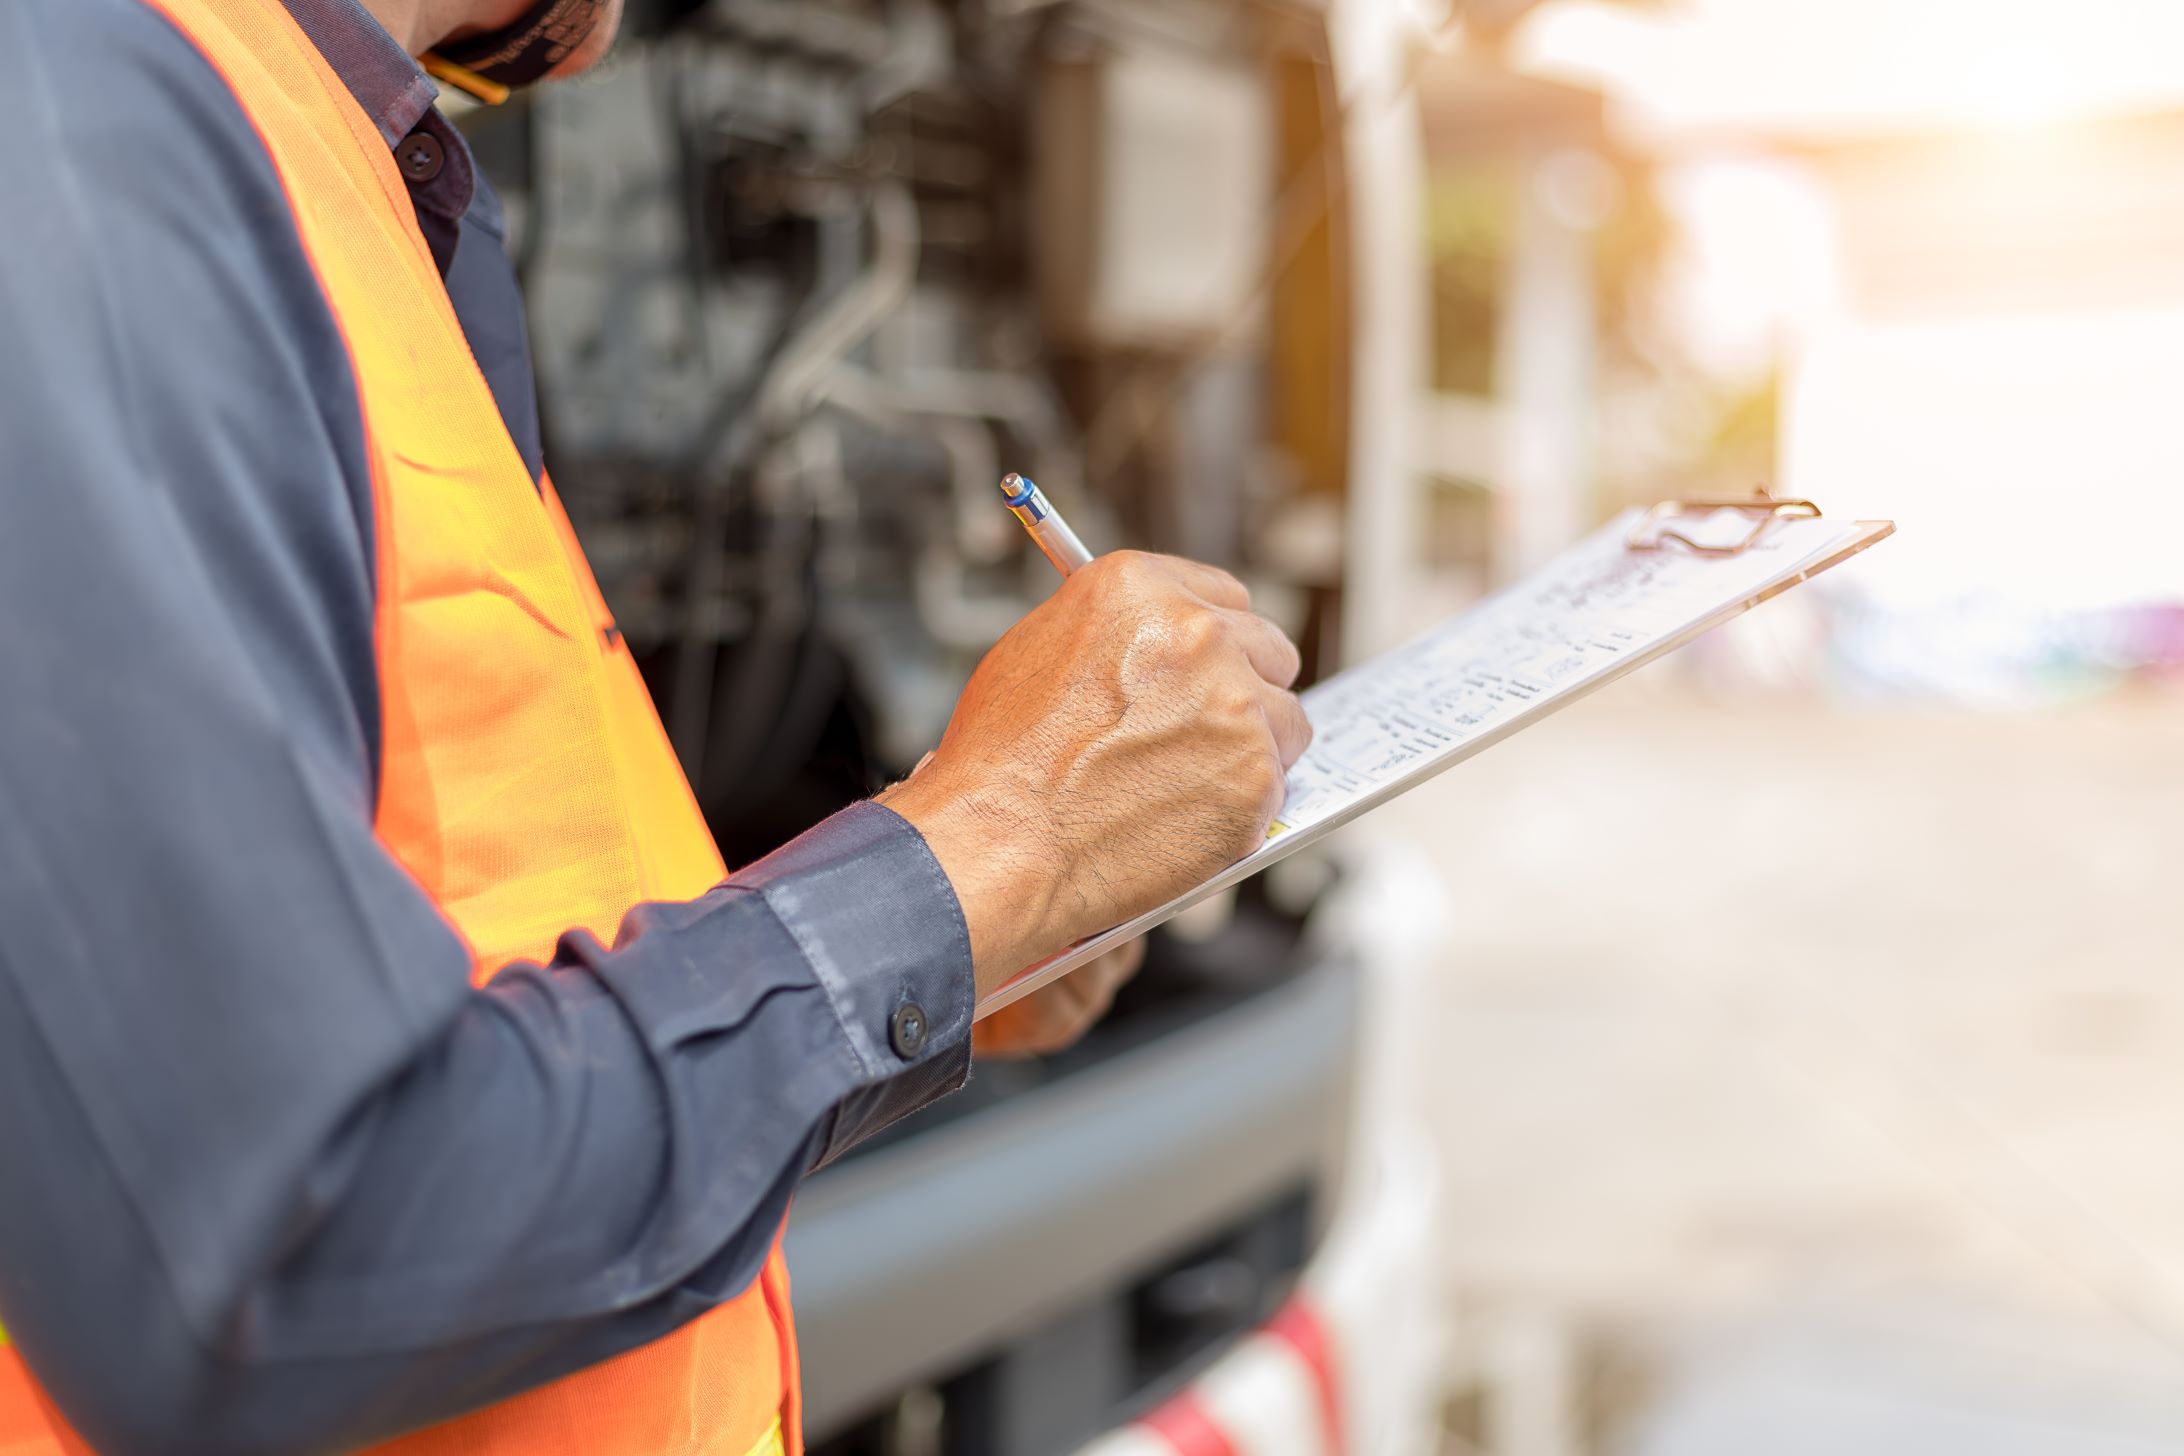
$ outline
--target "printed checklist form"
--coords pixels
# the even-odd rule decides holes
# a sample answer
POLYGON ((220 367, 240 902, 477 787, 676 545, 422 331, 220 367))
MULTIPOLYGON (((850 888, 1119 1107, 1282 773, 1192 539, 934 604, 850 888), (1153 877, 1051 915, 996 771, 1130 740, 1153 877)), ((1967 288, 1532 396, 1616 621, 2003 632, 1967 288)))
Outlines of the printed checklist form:
POLYGON ((1672 540, 1656 525, 1660 513, 1632 509, 1535 572, 1401 647, 1335 675, 1301 694, 1316 738, 1290 772, 1287 799, 1259 849, 1175 900, 1030 968, 979 1002, 978 1015, 988 1014, 1519 730, 1889 536, 1892 522, 1826 520, 1815 515, 1755 520, 1748 510, 1726 509, 1674 521, 1672 540))

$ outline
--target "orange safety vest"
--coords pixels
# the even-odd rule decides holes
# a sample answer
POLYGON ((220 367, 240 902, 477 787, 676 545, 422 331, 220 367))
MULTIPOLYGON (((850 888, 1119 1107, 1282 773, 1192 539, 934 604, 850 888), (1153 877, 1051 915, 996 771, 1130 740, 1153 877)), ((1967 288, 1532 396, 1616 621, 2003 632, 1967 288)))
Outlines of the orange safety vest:
MULTIPOLYGON (((232 90, 270 154, 357 377, 375 495, 378 586, 376 644, 384 723, 377 834, 466 939, 479 983, 514 959, 547 960, 560 933, 582 927, 607 940, 639 901, 695 899, 725 876, 719 855, 551 488, 535 488, 468 347, 385 140, 278 0, 148 0, 190 38, 232 90)), ((664 1338, 511 1399, 380 1448, 408 1456, 763 1456, 800 1451, 795 1346, 787 1276, 777 1240, 758 1281, 744 1293, 664 1338)), ((30 1456, 85 1450, 12 1348, 0 1348, 0 1454, 30 1456)))

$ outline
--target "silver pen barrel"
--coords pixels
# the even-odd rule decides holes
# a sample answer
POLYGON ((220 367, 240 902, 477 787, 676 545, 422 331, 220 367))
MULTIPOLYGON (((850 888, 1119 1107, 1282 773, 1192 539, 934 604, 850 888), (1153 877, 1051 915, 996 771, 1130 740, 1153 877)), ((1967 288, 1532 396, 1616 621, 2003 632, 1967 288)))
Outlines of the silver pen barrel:
POLYGON ((1092 562, 1093 556, 1032 480, 1013 471, 999 482, 1006 504, 1059 573, 1066 577, 1092 562))

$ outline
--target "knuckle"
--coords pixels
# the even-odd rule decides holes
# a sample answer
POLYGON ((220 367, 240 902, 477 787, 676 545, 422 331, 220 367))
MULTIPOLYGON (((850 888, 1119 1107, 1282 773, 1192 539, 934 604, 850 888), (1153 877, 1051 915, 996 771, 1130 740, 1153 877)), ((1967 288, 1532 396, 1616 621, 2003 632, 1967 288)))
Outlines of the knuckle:
POLYGON ((1175 670, 1189 670, 1217 653, 1223 634, 1222 624, 1213 614, 1181 602, 1167 602, 1139 617, 1133 636, 1135 646, 1149 654, 1153 660, 1175 670))
POLYGON ((1263 815, 1272 813, 1286 789, 1286 773, 1279 756, 1270 744, 1259 743, 1242 756, 1235 771, 1228 779, 1234 790, 1234 804, 1239 813, 1251 821, 1246 827, 1248 833, 1255 834, 1263 815))
POLYGON ((1113 552, 1098 557, 1069 580, 1072 585, 1081 583, 1083 588, 1102 600, 1113 600, 1126 594, 1129 590, 1130 566, 1123 558, 1129 553, 1113 552))
POLYGON ((1244 724, 1247 737, 1254 740, 1262 734, 1259 725, 1264 722, 1259 709, 1259 695, 1253 688, 1232 678, 1225 678, 1214 685, 1208 692, 1205 704, 1206 710, 1220 720, 1244 724))
POLYGON ((1143 551, 1125 549, 1108 553, 1096 559, 1095 567, 1103 570, 1107 578, 1119 585, 1133 589, 1143 589, 1159 576, 1158 558, 1143 551))
POLYGON ((1164 674, 1188 662, 1199 649, 1191 641, 1188 621, 1159 610, 1138 612, 1132 619, 1130 633, 1131 655, 1140 658, 1164 674))
POLYGON ((1191 609, 1182 614, 1175 627, 1179 643, 1194 655, 1203 655, 1218 647, 1226 634, 1222 623, 1213 613, 1199 609, 1191 609))

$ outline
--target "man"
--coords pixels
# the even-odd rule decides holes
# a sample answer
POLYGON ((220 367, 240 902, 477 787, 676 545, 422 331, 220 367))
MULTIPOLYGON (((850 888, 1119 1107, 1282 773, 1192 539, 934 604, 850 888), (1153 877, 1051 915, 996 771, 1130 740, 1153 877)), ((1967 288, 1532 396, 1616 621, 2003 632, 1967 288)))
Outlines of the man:
MULTIPOLYGON (((411 57, 441 45, 489 79, 519 84, 596 58, 612 36, 611 0, 8 0, 0 9, 0 838, 0 1358, 0 1451, 322 1451, 392 1442, 419 1452, 765 1454, 798 1448, 793 1327, 777 1234, 804 1172, 965 1079, 975 997, 1042 955, 1172 896, 1256 842, 1309 731, 1291 695, 1296 653, 1219 571, 1123 553, 1074 576, 987 656, 933 758, 907 781, 728 877, 540 468, 534 399, 498 209, 411 57)), ((1053 1045, 1096 1013, 1127 963, 1064 982, 991 1034, 994 1051, 1053 1045)))

